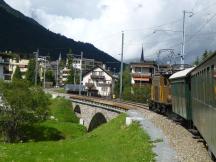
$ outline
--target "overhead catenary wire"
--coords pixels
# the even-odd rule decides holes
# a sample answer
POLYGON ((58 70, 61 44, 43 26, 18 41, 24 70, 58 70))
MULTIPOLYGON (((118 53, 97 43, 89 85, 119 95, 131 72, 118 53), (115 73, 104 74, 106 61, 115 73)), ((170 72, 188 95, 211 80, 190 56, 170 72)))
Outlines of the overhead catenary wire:
POLYGON ((216 13, 214 13, 212 17, 209 19, 207 19, 205 23, 200 26, 199 30, 196 31, 186 42, 188 43, 192 41, 195 36, 196 38, 196 35, 200 33, 206 26, 207 25, 216 17, 216 13))

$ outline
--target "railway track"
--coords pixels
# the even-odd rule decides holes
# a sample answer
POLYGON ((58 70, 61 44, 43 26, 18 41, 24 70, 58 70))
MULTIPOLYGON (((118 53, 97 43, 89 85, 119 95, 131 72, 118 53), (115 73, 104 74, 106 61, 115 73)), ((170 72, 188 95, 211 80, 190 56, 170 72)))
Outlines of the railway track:
POLYGON ((119 108, 117 109, 122 109, 127 111, 128 110, 140 108, 144 109, 148 109, 148 105, 147 104, 135 103, 136 102, 123 101, 116 99, 108 99, 96 97, 90 97, 74 95, 70 95, 71 100, 72 99, 75 99, 85 101, 101 104, 109 106, 119 108))

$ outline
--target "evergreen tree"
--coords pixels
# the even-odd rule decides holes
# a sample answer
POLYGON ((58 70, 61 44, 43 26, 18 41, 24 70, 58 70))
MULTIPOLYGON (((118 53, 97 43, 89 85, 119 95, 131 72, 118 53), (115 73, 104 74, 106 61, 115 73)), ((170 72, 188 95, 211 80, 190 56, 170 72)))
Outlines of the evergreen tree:
POLYGON ((16 80, 21 80, 22 78, 22 74, 20 70, 19 66, 17 66, 14 73, 13 77, 13 81, 16 80))
POLYGON ((67 83, 70 84, 74 84, 74 76, 73 61, 72 51, 73 50, 69 49, 69 53, 67 57, 67 68, 71 70, 70 71, 67 79, 67 83))
MULTIPOLYGON (((35 82, 35 67, 36 63, 35 59, 31 59, 33 60, 30 60, 28 65, 28 69, 26 73, 26 80, 28 80, 32 86, 35 82)), ((37 82, 39 85, 40 81, 39 72, 38 74, 37 72, 37 82)))
POLYGON ((55 83, 55 78, 52 70, 47 70, 46 73, 46 80, 47 82, 51 82, 55 83))
MULTIPOLYGON (((124 100, 128 100, 136 102, 148 103, 147 102, 150 97, 151 91, 151 86, 148 84, 136 87, 131 85, 131 77, 130 70, 129 66, 126 66, 123 73, 123 92, 122 96, 124 100)), ((120 82, 118 81, 115 86, 115 88, 114 90, 116 95, 118 96, 119 92, 120 82)))
POLYGON ((204 61, 207 57, 208 59, 209 54, 207 50, 205 50, 205 51, 202 55, 202 61, 204 61))
POLYGON ((197 56, 196 60, 193 62, 194 63, 192 64, 197 66, 200 62, 200 60, 198 56, 197 56))

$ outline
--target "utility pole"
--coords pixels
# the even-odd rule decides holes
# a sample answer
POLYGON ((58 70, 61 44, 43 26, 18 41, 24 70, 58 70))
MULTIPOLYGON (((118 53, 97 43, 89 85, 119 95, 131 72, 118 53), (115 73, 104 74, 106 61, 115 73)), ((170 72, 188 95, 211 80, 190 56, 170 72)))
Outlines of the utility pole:
POLYGON ((56 79, 56 86, 58 86, 58 82, 59 70, 59 60, 57 60, 57 66, 56 79))
POLYGON ((186 12, 184 9, 183 14, 183 31, 182 44, 182 52, 181 61, 181 65, 184 65, 184 61, 185 51, 185 18, 186 12))
POLYGON ((193 12, 188 11, 184 10, 183 13, 183 24, 182 39, 182 44, 181 59, 181 65, 184 65, 185 61, 184 63, 185 59, 185 32, 186 34, 185 30, 186 32, 185 26, 185 22, 186 14, 190 14, 189 17, 192 17, 193 16, 193 12))
POLYGON ((82 81, 82 64, 83 56, 83 52, 81 52, 81 56, 80 65, 80 80, 79 91, 79 95, 81 95, 81 91, 82 81))
POLYGON ((39 50, 38 48, 36 53, 35 51, 35 86, 37 86, 37 80, 38 66, 38 58, 39 54, 39 50))
POLYGON ((44 58, 44 90, 46 87, 46 55, 44 58))
POLYGON ((122 43, 121 56, 121 64, 120 77, 120 93, 119 96, 121 100, 122 97, 122 91, 123 77, 123 61, 124 47, 124 31, 122 31, 122 43))
POLYGON ((76 86, 76 67, 77 67, 75 63, 74 74, 74 83, 76 86))

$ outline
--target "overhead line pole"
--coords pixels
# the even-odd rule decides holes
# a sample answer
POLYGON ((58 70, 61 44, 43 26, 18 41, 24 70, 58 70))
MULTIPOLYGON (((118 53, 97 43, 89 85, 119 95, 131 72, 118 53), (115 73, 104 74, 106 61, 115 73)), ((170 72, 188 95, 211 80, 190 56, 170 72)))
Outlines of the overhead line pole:
POLYGON ((83 56, 83 52, 81 52, 81 56, 80 67, 81 65, 80 70, 80 80, 79 91, 79 95, 81 95, 81 91, 82 81, 82 64, 83 56))
POLYGON ((120 91, 119 96, 121 100, 122 97, 122 91, 123 87, 122 89, 123 79, 123 61, 124 47, 124 31, 122 31, 122 42, 121 57, 121 63, 120 78, 120 91))
POLYGON ((45 63, 44 64, 44 90, 46 87, 46 55, 44 58, 45 63))
POLYGON ((38 66, 38 58, 39 54, 39 50, 38 48, 36 53, 35 51, 35 86, 37 86, 37 80, 38 66))
POLYGON ((185 59, 185 32, 186 34, 185 30, 186 32, 185 26, 185 22, 186 14, 190 14, 189 17, 192 17, 193 16, 193 12, 188 11, 184 10, 183 13, 183 29, 182 33, 183 31, 182 35, 183 33, 182 38, 182 44, 181 59, 181 64, 182 66, 185 62, 184 63, 185 59))
POLYGON ((58 82, 59 70, 59 60, 57 60, 57 66, 56 79, 56 86, 58 86, 58 82))
POLYGON ((185 16, 186 12, 184 9, 183 14, 183 31, 182 44, 182 52, 181 61, 181 65, 185 64, 184 63, 185 47, 185 16))

